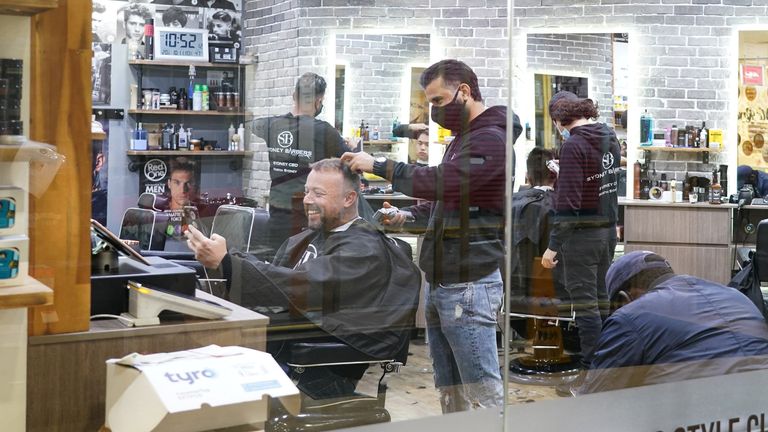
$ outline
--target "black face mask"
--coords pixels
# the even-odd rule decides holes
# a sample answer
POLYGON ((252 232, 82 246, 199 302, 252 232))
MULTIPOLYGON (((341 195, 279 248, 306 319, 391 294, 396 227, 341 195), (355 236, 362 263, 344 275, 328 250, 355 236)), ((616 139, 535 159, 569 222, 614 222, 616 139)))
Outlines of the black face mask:
POLYGON ((323 112, 323 106, 322 102, 318 108, 317 107, 314 116, 315 117, 316 117, 321 114, 322 110, 323 112))
POLYGON ((466 102, 461 102, 457 100, 459 90, 457 89, 453 99, 450 103, 444 106, 439 106, 433 105, 431 109, 431 116, 432 120, 444 128, 453 131, 460 131, 467 118, 466 107, 466 102))

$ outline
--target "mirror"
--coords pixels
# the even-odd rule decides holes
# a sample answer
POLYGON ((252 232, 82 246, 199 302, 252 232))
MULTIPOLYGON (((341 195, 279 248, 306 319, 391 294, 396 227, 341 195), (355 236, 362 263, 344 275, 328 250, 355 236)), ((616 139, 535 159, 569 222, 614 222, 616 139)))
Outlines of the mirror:
POLYGON ((534 134, 526 133, 537 147, 551 148, 560 146, 561 138, 553 126, 548 114, 548 103, 552 95, 562 90, 570 91, 581 97, 588 97, 597 102, 600 113, 599 121, 603 122, 614 128, 620 141, 627 138, 627 113, 629 94, 629 65, 628 34, 594 33, 551 33, 549 34, 527 34, 526 41, 527 80, 532 80, 533 91, 524 96, 534 108, 532 115, 533 124, 528 123, 534 134))
MULTIPOLYGON (((739 166, 745 165, 760 171, 768 171, 768 146, 764 145, 768 132, 768 94, 766 90, 765 69, 768 64, 768 57, 765 52, 768 41, 768 31, 740 31, 739 36, 739 73, 738 96, 737 135, 737 162, 739 166)), ((739 177, 739 184, 745 180, 739 177)))
MULTIPOLYGON (((427 123, 429 106, 419 83, 419 75, 430 63, 430 34, 397 34, 339 33, 335 36, 333 65, 334 69, 333 123, 344 137, 351 138, 370 154, 383 155, 399 161, 416 161, 418 149, 415 140, 392 139, 393 123, 427 123)), ((328 105, 330 97, 325 97, 328 105)))

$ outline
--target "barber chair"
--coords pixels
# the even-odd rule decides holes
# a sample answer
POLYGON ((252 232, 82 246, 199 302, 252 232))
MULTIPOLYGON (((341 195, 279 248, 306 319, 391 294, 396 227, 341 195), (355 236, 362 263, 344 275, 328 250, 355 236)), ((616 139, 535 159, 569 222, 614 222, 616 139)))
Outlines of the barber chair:
POLYGON ((535 257, 532 262, 526 301, 528 309, 521 314, 511 310, 510 315, 525 318, 528 336, 532 339, 533 353, 517 356, 510 361, 510 380, 523 384, 554 385, 568 382, 575 378, 579 371, 579 356, 564 353, 564 341, 561 323, 572 323, 574 319, 572 305, 558 300, 563 294, 557 295, 551 271, 541 266, 541 257, 535 257))
POLYGON ((266 210, 236 205, 221 205, 216 211, 213 221, 211 231, 227 239, 227 245, 229 249, 235 249, 247 253, 253 254, 263 260, 272 260, 274 251, 269 247, 267 240, 269 214, 266 210))
POLYGON ((271 400, 271 415, 265 426, 266 432, 313 432, 328 431, 370 424, 389 422, 391 418, 385 407, 387 385, 386 380, 388 374, 399 371, 404 362, 393 359, 374 359, 365 355, 343 343, 331 342, 292 343, 290 354, 291 360, 288 364, 298 373, 303 373, 307 368, 357 364, 379 365, 382 371, 378 384, 377 394, 375 397, 358 393, 351 396, 329 399, 315 400, 302 394, 302 405, 300 414, 294 416, 286 412, 278 400, 271 400))
POLYGON ((737 289, 749 298, 768 321, 768 308, 761 288, 762 282, 768 282, 768 219, 764 219, 758 223, 756 230, 755 250, 748 250, 745 248, 740 248, 736 251, 739 261, 741 269, 727 285, 737 289))
POLYGON ((166 236, 164 231, 169 219, 169 215, 162 212, 166 205, 168 200, 151 193, 143 193, 139 198, 137 207, 128 208, 124 213, 121 223, 119 238, 126 240, 132 240, 139 241, 139 245, 142 250, 162 251, 165 246, 166 236))
MULTIPOLYGON (((290 344, 287 363, 295 373, 301 373, 310 368, 357 364, 379 365, 382 370, 378 383, 376 397, 355 392, 353 395, 330 399, 315 400, 303 394, 301 410, 298 415, 290 415, 276 399, 271 400, 270 417, 265 424, 265 431, 270 432, 317 432, 334 430, 370 424, 388 422, 392 419, 385 407, 387 385, 386 378, 390 373, 399 372, 401 366, 405 364, 408 353, 410 332, 415 326, 415 315, 418 304, 418 296, 414 296, 416 300, 409 307, 409 315, 406 319, 410 326, 405 332, 407 339, 399 353, 391 358, 380 359, 371 357, 341 342, 315 341, 298 341, 290 344)), ((323 296, 323 314, 335 311, 338 307, 338 292, 328 289, 323 296)), ((405 242, 398 239, 393 240, 412 257, 412 248, 405 242)))

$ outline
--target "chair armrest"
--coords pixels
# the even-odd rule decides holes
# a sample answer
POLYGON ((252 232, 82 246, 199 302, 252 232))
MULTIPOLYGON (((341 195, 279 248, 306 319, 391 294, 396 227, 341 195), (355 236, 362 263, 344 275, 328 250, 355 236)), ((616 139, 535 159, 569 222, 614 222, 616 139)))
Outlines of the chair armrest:
POLYGON ((352 348, 344 343, 334 342, 298 342, 291 345, 290 359, 287 364, 294 367, 311 367, 331 365, 360 363, 375 364, 385 362, 394 362, 394 359, 376 359, 352 348))

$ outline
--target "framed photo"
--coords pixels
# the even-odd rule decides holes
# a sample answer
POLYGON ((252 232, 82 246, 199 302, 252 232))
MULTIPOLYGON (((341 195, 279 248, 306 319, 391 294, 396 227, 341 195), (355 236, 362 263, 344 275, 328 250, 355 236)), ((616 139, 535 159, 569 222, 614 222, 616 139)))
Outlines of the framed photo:
POLYGON ((759 65, 741 65, 741 76, 743 85, 752 86, 764 86, 764 77, 763 66, 759 65))
POLYGON ((164 27, 156 27, 154 31, 155 36, 154 41, 154 58, 157 60, 173 60, 197 62, 209 62, 208 37, 208 29, 195 29, 164 27))

